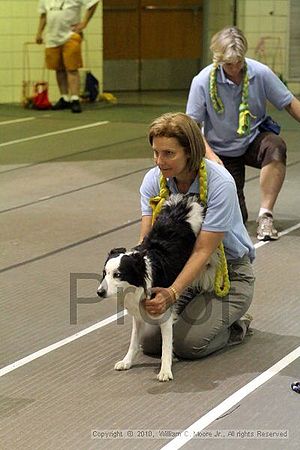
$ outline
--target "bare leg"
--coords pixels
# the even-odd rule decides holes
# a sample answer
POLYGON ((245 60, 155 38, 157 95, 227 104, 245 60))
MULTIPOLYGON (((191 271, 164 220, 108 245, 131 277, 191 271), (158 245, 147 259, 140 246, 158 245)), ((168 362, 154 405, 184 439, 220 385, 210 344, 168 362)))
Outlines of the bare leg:
POLYGON ((67 72, 63 69, 64 70, 60 70, 56 71, 56 76, 57 82, 61 96, 66 95, 68 95, 68 83, 67 72))
POLYGON ((69 71, 71 70, 67 71, 67 78, 69 89, 69 94, 71 95, 75 95, 79 96, 80 92, 80 79, 79 72, 80 71, 76 70, 69 71))
POLYGON ((273 161, 261 169, 260 178, 261 200, 261 207, 272 211, 281 188, 285 177, 286 169, 285 165, 281 162, 277 161, 273 161))

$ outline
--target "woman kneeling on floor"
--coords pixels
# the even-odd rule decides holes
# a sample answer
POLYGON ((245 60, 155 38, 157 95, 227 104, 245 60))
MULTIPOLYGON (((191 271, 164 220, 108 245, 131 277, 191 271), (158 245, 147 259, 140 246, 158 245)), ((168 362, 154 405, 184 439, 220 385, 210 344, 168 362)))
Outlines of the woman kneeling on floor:
MULTIPOLYGON (((180 274, 169 288, 153 288, 154 298, 145 300, 145 307, 150 314, 163 314, 172 303, 178 302, 179 316, 174 325, 174 351, 176 356, 189 359, 196 359, 206 356, 231 344, 242 342, 246 334, 252 318, 247 312, 253 298, 254 282, 252 263, 255 256, 254 248, 244 225, 240 209, 234 180, 224 167, 204 158, 205 154, 205 147, 201 132, 196 122, 184 113, 167 113, 155 120, 150 126, 149 141, 153 149, 155 165, 145 176, 140 189, 142 214, 141 239, 150 231, 156 206, 170 194, 181 193, 189 195, 198 195, 206 210, 204 221, 192 254, 180 274), (222 288, 212 293, 198 291, 189 287, 203 268, 211 255, 219 246, 223 247, 225 252, 223 267, 228 277, 222 288)), ((148 354, 159 354, 161 350, 161 338, 159 326, 147 324, 146 331, 142 338, 143 351, 148 354)))

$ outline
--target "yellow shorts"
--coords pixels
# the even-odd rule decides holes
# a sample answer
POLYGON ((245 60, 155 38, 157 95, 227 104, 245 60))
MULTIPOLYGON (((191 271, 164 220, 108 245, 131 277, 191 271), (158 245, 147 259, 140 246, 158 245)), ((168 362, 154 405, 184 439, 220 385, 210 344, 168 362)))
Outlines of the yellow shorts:
POLYGON ((82 39, 81 34, 73 33, 67 42, 60 46, 47 48, 45 50, 46 65, 48 69, 55 70, 77 70, 83 66, 81 51, 81 43, 82 39))

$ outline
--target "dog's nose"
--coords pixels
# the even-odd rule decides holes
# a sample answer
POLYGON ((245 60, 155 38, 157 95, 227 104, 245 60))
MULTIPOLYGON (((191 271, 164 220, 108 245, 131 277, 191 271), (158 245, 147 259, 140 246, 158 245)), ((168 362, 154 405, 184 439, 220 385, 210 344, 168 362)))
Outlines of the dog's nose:
POLYGON ((103 287, 99 287, 97 291, 97 295, 102 298, 105 298, 106 296, 106 291, 103 287))

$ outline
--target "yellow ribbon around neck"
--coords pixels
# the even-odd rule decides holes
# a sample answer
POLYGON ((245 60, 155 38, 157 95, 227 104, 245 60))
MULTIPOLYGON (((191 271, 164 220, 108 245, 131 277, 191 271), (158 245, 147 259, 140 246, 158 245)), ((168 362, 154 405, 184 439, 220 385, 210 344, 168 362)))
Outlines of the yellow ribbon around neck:
MULTIPOLYGON (((256 117, 250 112, 249 105, 249 80, 248 69, 245 61, 244 70, 243 82, 242 91, 242 97, 241 102, 239 106, 239 119, 237 133, 240 137, 242 136, 249 135, 251 131, 251 118, 255 119, 256 117)), ((219 114, 224 113, 224 105, 221 98, 219 97, 218 88, 217 78, 218 64, 214 62, 212 69, 210 73, 209 84, 209 92, 212 104, 215 111, 219 114)))
MULTIPOLYGON (((220 297, 225 297, 228 293, 230 289, 230 279, 229 281, 227 262, 224 249, 223 243, 221 242, 218 247, 219 253, 219 262, 218 267, 216 273, 214 288, 216 295, 220 297)), ((151 197, 149 202, 153 212, 152 217, 152 225, 159 214, 162 208, 164 203, 168 198, 170 194, 169 191, 166 178, 161 175, 160 180, 160 191, 158 196, 151 197)), ((200 165, 199 173, 200 195, 200 201, 205 207, 207 203, 207 177, 206 166, 203 158, 200 165)))

